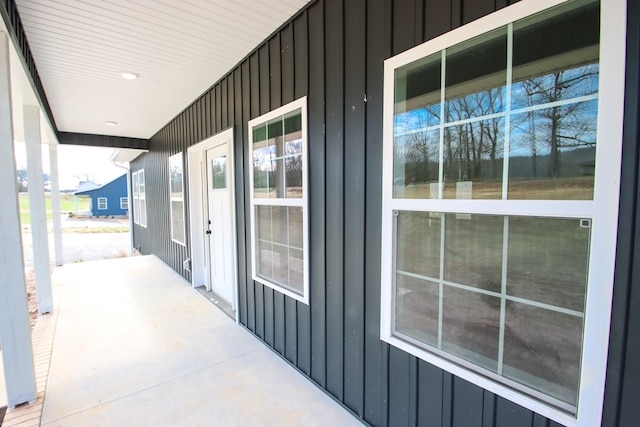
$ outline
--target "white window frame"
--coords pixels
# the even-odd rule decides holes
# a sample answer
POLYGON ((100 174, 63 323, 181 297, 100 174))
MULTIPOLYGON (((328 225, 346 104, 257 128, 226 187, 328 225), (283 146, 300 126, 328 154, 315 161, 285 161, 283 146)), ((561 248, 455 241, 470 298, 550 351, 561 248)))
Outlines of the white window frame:
POLYGON ((307 97, 305 96, 256 118, 248 121, 248 154, 249 184, 251 188, 250 193, 251 248, 252 275, 254 280, 305 304, 309 304, 309 272, 308 217, 308 150, 307 111, 307 97), (302 198, 260 198, 254 197, 253 150, 253 128, 278 117, 294 111, 301 109, 302 158, 302 183, 303 187, 302 198), (301 207, 303 222, 303 295, 299 294, 258 276, 256 267, 257 261, 257 251, 255 245, 256 234, 255 209, 259 205, 294 207, 301 207))
POLYGON ((138 178, 138 171, 132 173, 131 181, 132 185, 132 208, 133 220, 134 224, 139 224, 139 207, 138 178))
POLYGON ((97 209, 100 210, 107 210, 108 208, 108 202, 107 197, 97 197, 97 209), (101 204, 103 204, 103 207, 101 207, 101 204))
POLYGON ((169 199, 170 207, 169 205, 170 217, 170 232, 172 241, 186 247, 186 236, 187 232, 186 227, 186 216, 184 198, 185 183, 184 182, 184 174, 183 153, 179 152, 169 157, 168 165, 169 171, 169 199), (176 202, 180 202, 182 206, 182 211, 183 215, 182 219, 183 225, 183 240, 178 239, 174 234, 173 204, 173 203, 176 202), (180 166, 182 178, 182 197, 173 196, 171 192, 171 170, 175 165, 180 166))
POLYGON ((511 201, 507 204, 504 200, 393 199, 393 141, 395 69, 477 36, 565 2, 564 0, 523 0, 515 4, 479 19, 389 59, 384 63, 383 156, 383 194, 381 290, 381 339, 423 360, 557 422, 569 426, 593 424, 601 420, 604 397, 616 247, 622 137, 626 40, 626 2, 622 0, 601 0, 601 12, 597 140, 605 142, 597 145, 594 198, 590 200, 562 203, 563 210, 559 212, 557 201, 533 200, 511 201), (584 332, 577 414, 573 416, 468 369, 436 355, 393 335, 392 325, 394 309, 393 282, 393 210, 413 210, 439 212, 459 212, 483 214, 592 218, 588 285, 586 298, 584 332))
POLYGON ((128 197, 120 197, 120 209, 124 210, 128 210, 129 208, 129 202, 128 197))
POLYGON ((145 208, 144 215, 142 215, 141 210, 141 206, 144 202, 146 209, 146 183, 140 184, 140 176, 144 177, 144 169, 142 168, 132 173, 133 192, 134 200, 134 223, 146 228, 147 224, 147 218, 146 210, 145 208), (141 186, 144 191, 140 192, 141 186))

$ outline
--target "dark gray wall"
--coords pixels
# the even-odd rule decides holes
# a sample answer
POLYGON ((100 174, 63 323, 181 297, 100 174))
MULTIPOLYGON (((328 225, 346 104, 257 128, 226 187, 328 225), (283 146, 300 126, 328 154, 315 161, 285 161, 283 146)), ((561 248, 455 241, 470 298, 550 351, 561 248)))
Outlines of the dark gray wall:
MULTIPOLYGON (((151 152, 137 160, 132 169, 145 168, 149 219, 148 229, 135 226, 135 241, 143 253, 154 253, 190 280, 181 267, 188 250, 170 241, 167 157, 229 127, 234 127, 238 241, 240 320, 255 335, 366 422, 382 426, 552 426, 557 424, 379 341, 380 273, 383 60, 400 52, 507 5, 507 0, 378 0, 318 0, 283 27, 149 141, 151 152), (308 95, 310 230, 310 306, 303 304, 250 280, 248 205, 249 186, 246 165, 247 121, 304 95, 308 95)), ((630 6, 628 85, 621 212, 618 261, 604 426, 633 425, 634 401, 639 392, 640 312, 637 308, 638 287, 634 262, 640 251, 635 251, 637 215, 638 151, 638 12, 636 4, 630 6)))

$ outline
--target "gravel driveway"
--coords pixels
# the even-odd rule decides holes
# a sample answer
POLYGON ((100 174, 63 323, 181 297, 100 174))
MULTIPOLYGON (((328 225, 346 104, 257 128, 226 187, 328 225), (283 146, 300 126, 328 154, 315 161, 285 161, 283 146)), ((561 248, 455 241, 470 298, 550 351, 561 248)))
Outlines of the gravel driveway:
MULTIPOLYGON (((130 232, 126 231, 129 227, 129 219, 123 218, 62 217, 62 239, 64 264, 121 257, 130 256, 130 232)), ((23 241, 25 269, 33 268, 33 247, 30 227, 23 227, 23 241)), ((54 243, 53 234, 49 232, 49 244, 50 258, 54 260, 54 243)))

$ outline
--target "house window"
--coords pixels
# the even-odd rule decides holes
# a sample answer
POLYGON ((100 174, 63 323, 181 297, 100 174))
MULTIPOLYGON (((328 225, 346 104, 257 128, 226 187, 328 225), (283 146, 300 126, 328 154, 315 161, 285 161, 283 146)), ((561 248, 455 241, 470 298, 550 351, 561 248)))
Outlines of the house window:
POLYGON ((107 198, 105 197, 98 197, 97 200, 98 210, 106 210, 107 208, 107 198))
POLYGON ((123 210, 128 210, 129 208, 128 197, 121 197, 120 200, 120 209, 123 210))
POLYGON ((600 55, 600 1, 557 2, 555 7, 541 11, 538 2, 526 0, 394 57, 385 62, 385 91, 383 193, 382 339, 419 357, 562 423, 574 423, 602 405, 603 383, 586 392, 585 379, 604 374, 608 336, 592 323, 599 316, 609 318, 613 257, 607 254, 607 265, 602 265, 602 249, 615 247, 615 221, 605 221, 617 207, 620 139, 613 138, 599 116, 607 99, 620 102, 604 93, 615 80, 600 55), (591 349, 601 347, 596 358, 591 349), (601 186, 615 191, 596 191, 601 186))
POLYGON ((169 157, 170 201, 171 232, 172 240, 180 244, 185 245, 185 225, 184 202, 183 179, 183 175, 182 152, 169 157))
POLYGON ((307 181, 307 161, 306 98, 302 98, 249 122, 249 153, 251 189, 252 261, 254 280, 308 304, 308 268, 307 181))
POLYGON ((132 173, 133 199, 133 203, 134 223, 138 224, 144 227, 148 226, 147 225, 146 202, 145 189, 145 185, 144 168, 132 173))

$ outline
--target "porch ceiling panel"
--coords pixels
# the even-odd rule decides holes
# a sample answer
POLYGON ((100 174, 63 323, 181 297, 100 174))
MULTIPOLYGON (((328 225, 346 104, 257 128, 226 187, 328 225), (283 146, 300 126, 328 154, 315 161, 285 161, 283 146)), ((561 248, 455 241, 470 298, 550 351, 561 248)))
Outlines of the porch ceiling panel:
POLYGON ((183 1, 121 0, 100 1, 64 0, 16 0, 26 35, 58 129, 65 132, 149 138, 220 78, 260 43, 306 4, 309 0, 187 0, 183 1), (135 81, 121 78, 121 72, 133 72, 140 76, 135 81), (117 122, 116 126, 108 126, 105 122, 117 122))

